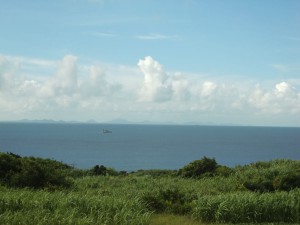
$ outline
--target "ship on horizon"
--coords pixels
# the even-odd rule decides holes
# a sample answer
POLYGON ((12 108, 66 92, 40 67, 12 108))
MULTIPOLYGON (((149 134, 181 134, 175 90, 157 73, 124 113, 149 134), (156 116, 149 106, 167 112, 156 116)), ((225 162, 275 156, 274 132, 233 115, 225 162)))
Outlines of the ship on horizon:
POLYGON ((112 131, 111 130, 103 129, 102 132, 104 134, 112 133, 112 131))

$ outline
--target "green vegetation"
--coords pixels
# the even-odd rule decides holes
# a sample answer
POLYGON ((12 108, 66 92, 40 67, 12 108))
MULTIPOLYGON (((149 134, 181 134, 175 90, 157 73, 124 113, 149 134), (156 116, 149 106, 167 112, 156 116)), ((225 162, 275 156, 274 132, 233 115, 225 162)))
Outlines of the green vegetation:
POLYGON ((10 153, 0 153, 0 218, 1 224, 13 225, 20 224, 57 224, 66 225, 81 224, 134 225, 139 224, 151 225, 184 224, 197 225, 210 223, 217 224, 251 224, 255 223, 266 224, 300 224, 300 161, 286 160, 275 160, 267 162, 259 162, 234 168, 230 168, 218 165, 215 160, 205 157, 190 163, 177 171, 167 170, 141 170, 130 173, 123 171, 119 172, 101 165, 97 165, 89 170, 80 170, 54 160, 36 158, 32 157, 23 157, 10 153))
POLYGON ((5 154, 0 152, 0 182, 9 186, 14 187, 30 187, 34 188, 55 187, 67 187, 71 185, 71 181, 67 178, 66 174, 72 169, 72 167, 54 160, 45 159, 30 157, 21 157, 12 153, 5 154))
POLYGON ((183 167, 183 168, 179 170, 178 174, 184 177, 191 178, 198 178, 200 177, 214 175, 216 171, 217 167, 217 161, 216 163, 215 159, 212 159, 205 157, 204 158, 200 160, 196 160, 183 167))
POLYGON ((187 216, 182 216, 166 214, 156 214, 152 216, 151 221, 151 225, 204 225, 203 223, 196 221, 187 216))

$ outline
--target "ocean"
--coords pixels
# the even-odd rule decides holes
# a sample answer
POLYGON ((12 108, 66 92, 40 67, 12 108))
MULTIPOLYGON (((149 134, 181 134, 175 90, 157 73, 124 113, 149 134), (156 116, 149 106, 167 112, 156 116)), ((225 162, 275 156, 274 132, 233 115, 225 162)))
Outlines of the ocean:
POLYGON ((219 164, 232 167, 258 161, 270 160, 280 158, 300 160, 300 128, 265 127, 213 126, 145 125, 86 124, 68 123, 57 124, 53 123, 46 124, 42 123, 2 123, 0 125, 0 152, 11 152, 24 156, 33 156, 54 159, 77 167, 87 169, 99 164, 119 170, 133 171, 141 169, 178 169, 191 162, 205 156, 215 158, 219 164), (103 129, 111 131, 111 133, 103 133, 103 129))

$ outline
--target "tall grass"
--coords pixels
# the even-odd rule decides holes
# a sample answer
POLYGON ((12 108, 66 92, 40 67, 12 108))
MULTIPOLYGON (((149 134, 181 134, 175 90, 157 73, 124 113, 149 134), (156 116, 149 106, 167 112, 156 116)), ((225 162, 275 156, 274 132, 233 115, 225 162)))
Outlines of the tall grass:
POLYGON ((250 190, 255 191, 266 192, 278 190, 283 190, 287 191, 296 188, 300 188, 300 161, 292 160, 276 159, 278 160, 274 160, 266 162, 258 162, 243 166, 238 166, 235 170, 235 176, 238 181, 243 184, 244 187, 250 190))
POLYGON ((155 178, 147 176, 137 177, 133 176, 121 177, 86 177, 75 179, 72 189, 52 191, 25 189, 16 189, 0 187, 0 223, 12 225, 19 224, 59 224, 63 225, 80 224, 89 224, 126 225, 149 224, 151 215, 156 208, 149 208, 149 202, 142 201, 150 197, 160 203, 162 207, 160 212, 191 215, 200 222, 228 223, 287 222, 299 223, 300 213, 300 189, 296 189, 289 192, 276 192, 264 193, 252 192, 242 188, 234 177, 222 178, 224 177, 205 178, 199 180, 169 177, 155 178))
POLYGON ((300 223, 300 189, 293 188, 298 186, 297 179, 300 161, 292 161, 276 160, 269 162, 261 162, 233 169, 230 175, 224 176, 204 177, 200 179, 183 178, 158 171, 161 176, 155 171, 132 174, 125 176, 89 176, 89 173, 80 172, 78 176, 66 172, 66 177, 72 179, 72 185, 67 188, 56 188, 52 189, 47 186, 43 189, 13 188, 9 186, 0 186, 0 224, 9 225, 25 224, 34 225, 45 224, 72 225, 81 224, 88 225, 92 224, 115 225, 146 225, 151 223, 151 218, 158 218, 151 216, 155 213, 163 213, 158 221, 168 224, 165 220, 171 214, 181 214, 180 219, 193 217, 199 223, 211 222, 216 223, 275 223, 279 222, 300 223), (261 181, 267 181, 280 187, 285 177, 294 179, 289 180, 292 188, 287 191, 269 190, 264 191, 265 184, 261 185, 261 181), (245 182, 257 188, 256 193, 249 189, 245 182), (297 176, 287 176, 292 173, 297 176))
POLYGON ((224 194, 213 196, 204 196, 196 201, 194 202, 193 213, 193 217, 203 222, 226 222, 235 223, 280 222, 300 222, 300 188, 289 192, 263 193, 265 194, 249 192, 243 192, 224 194))
POLYGON ((62 224, 60 225, 87 224, 127 225, 138 225, 149 224, 150 214, 141 203, 138 198, 127 199, 120 196, 104 196, 71 192, 67 193, 63 192, 54 192, 23 190, 9 190, 9 191, 2 189, 0 192, 0 218, 1 224, 8 224, 12 225, 17 224, 30 224, 34 225, 39 224, 62 224))

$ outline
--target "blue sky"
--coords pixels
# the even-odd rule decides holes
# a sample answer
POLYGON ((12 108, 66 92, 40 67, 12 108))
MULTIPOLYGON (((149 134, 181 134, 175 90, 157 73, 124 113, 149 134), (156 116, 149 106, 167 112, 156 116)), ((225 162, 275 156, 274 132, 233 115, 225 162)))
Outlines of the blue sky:
POLYGON ((171 121, 181 123, 187 122, 204 123, 294 126, 300 126, 300 0, 258 0, 244 1, 230 0, 226 1, 216 0, 176 0, 172 1, 144 0, 77 0, 29 1, 12 0, 0 2, 0 120, 11 120, 24 118, 78 120, 94 119, 100 122, 118 118, 122 118, 137 122, 147 120, 158 122, 171 121))

